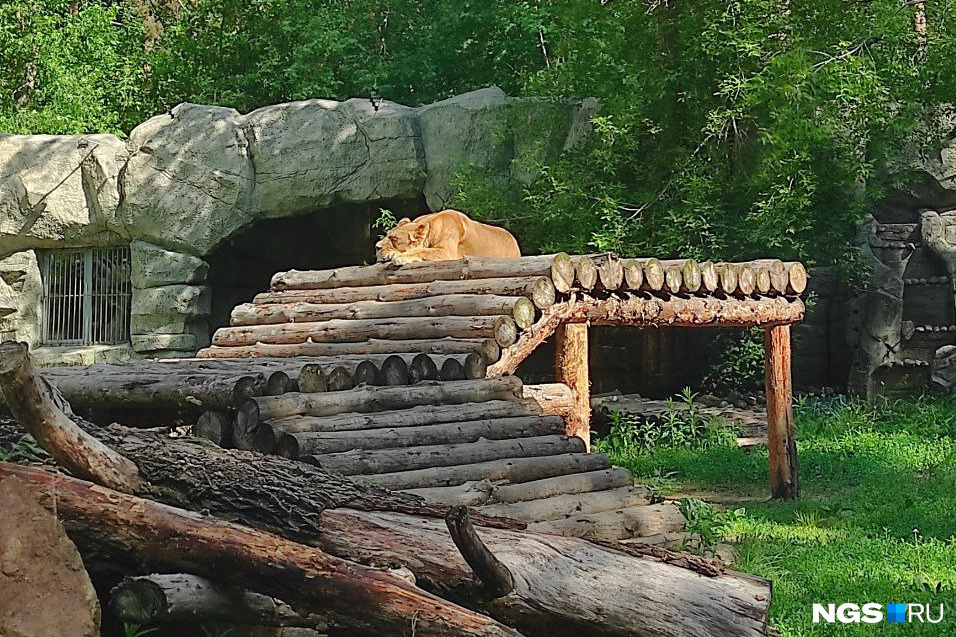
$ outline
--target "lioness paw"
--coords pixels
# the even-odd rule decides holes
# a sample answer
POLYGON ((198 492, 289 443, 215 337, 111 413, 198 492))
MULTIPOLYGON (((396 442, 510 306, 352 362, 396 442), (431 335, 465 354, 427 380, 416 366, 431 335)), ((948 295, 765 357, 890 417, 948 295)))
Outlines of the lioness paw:
POLYGON ((391 261, 397 265, 402 265, 424 261, 420 256, 401 253, 391 256, 391 261))

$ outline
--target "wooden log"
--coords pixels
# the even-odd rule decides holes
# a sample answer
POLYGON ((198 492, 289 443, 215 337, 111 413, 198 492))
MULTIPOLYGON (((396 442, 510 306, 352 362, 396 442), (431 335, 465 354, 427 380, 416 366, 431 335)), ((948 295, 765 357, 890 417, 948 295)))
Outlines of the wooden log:
POLYGON ((304 393, 316 393, 329 391, 329 385, 327 375, 321 364, 316 363, 310 363, 303 366, 300 372, 298 382, 299 392, 304 393))
POLYGON ((390 355, 382 363, 381 368, 382 384, 387 386, 406 385, 410 383, 410 377, 407 363, 402 357, 395 355, 390 355))
POLYGON ((377 319, 363 320, 332 320, 319 323, 297 323, 274 325, 262 325, 220 328, 214 335, 212 340, 214 345, 220 347, 247 346, 259 343, 290 344, 313 342, 329 342, 333 343, 360 342, 375 338, 402 340, 412 338, 441 338, 446 337, 474 339, 494 337, 503 348, 513 344, 517 337, 517 328, 512 318, 505 316, 454 317, 377 319))
POLYGON ((652 258, 644 260, 637 260, 642 263, 644 274, 644 284, 641 289, 654 292, 661 291, 664 287, 666 283, 666 274, 662 264, 658 259, 652 258))
POLYGON ((595 255, 593 258, 598 274, 598 283, 600 288, 607 291, 615 291, 621 287, 624 279, 624 268, 618 256, 612 253, 605 253, 607 254, 595 255))
POLYGON ((802 295, 806 289, 808 284, 808 274, 804 264, 797 262, 786 263, 788 271, 788 283, 787 294, 802 295))
POLYGON ((752 295, 757 289, 757 277, 754 269, 748 265, 744 264, 737 264, 738 284, 737 293, 744 295, 752 295))
POLYGON ((445 381, 462 380, 466 379, 465 368, 459 360, 454 358, 447 358, 442 364, 439 373, 439 379, 445 381))
POLYGON ((272 290, 310 290, 373 286, 391 284, 425 283, 440 280, 482 279, 512 277, 542 276, 551 278, 563 293, 570 290, 573 279, 573 264, 570 257, 563 252, 551 255, 528 256, 516 258, 467 257, 453 261, 424 262, 397 266, 391 263, 380 263, 369 266, 356 266, 317 271, 296 271, 280 272, 273 276, 271 286, 272 290))
POLYGON ((409 366, 410 382, 415 383, 425 380, 431 381, 439 379, 439 371, 438 367, 432 358, 426 354, 418 354, 413 359, 409 366))
POLYGON ((521 417, 475 420, 425 425, 342 431, 312 432, 295 432, 283 434, 276 443, 276 453, 288 458, 298 458, 303 455, 326 454, 357 450, 389 449, 458 443, 476 442, 482 439, 491 440, 519 439, 547 435, 562 435, 564 431, 564 420, 555 416, 521 416, 521 417))
POLYGON ((442 382, 428 382, 406 387, 365 387, 343 392, 310 394, 292 393, 280 396, 252 398, 243 403, 237 413, 237 423, 240 428, 256 428, 260 422, 299 415, 328 416, 350 412, 372 412, 426 405, 453 405, 491 400, 512 400, 521 389, 521 381, 516 376, 482 380, 442 382))
POLYGON ((720 290, 720 277, 716 265, 710 261, 705 261, 700 264, 701 286, 701 292, 712 293, 720 290))
POLYGON ((130 491, 140 488, 143 480, 134 464, 75 425, 54 402, 52 391, 34 372, 26 343, 10 341, 0 344, 0 391, 12 415, 59 464, 75 475, 91 479, 108 486, 130 491))
POLYGON ((406 490, 405 493, 423 498, 426 503, 442 506, 462 505, 467 506, 479 506, 489 501, 493 487, 489 480, 478 480, 451 487, 424 488, 406 490))
POLYGON ((575 273, 575 286, 584 290, 592 290, 596 284, 598 276, 597 269, 592 259, 587 256, 572 257, 574 263, 575 273))
POLYGON ((42 503, 63 520, 72 538, 87 551, 107 549, 133 555, 160 568, 189 569, 193 574, 230 581, 234 585, 250 587, 287 601, 301 611, 327 611, 330 620, 358 630, 381 634, 401 634, 414 619, 417 635, 486 635, 515 636, 519 634, 487 617, 462 608, 423 591, 387 572, 370 568, 276 536, 203 515, 138 498, 58 474, 1 463, 0 475, 16 475, 44 498, 42 503))
POLYGON ((379 385, 383 384, 382 379, 383 378, 379 369, 372 360, 364 360, 356 366, 353 376, 353 380, 356 386, 363 385, 379 385))
POLYGON ((701 274, 700 267, 697 261, 693 259, 680 259, 676 260, 661 261, 665 273, 666 290, 674 294, 681 293, 694 293, 700 290, 701 284, 701 274))
POLYGON ((567 435, 576 436, 583 441, 587 449, 590 449, 590 395, 588 329, 587 323, 566 323, 559 326, 555 334, 556 351, 555 356, 555 380, 569 387, 573 393, 574 407, 567 416, 567 435))
POLYGON ((610 467, 609 459, 601 454, 579 453, 568 453, 559 455, 514 459, 503 459, 457 466, 435 467, 423 469, 380 474, 358 476, 357 479, 388 489, 397 490, 454 486, 477 480, 525 482, 575 473, 603 470, 610 467))
POLYGON ((633 477, 628 469, 612 468, 580 473, 575 473, 515 484, 497 486, 492 493, 492 500, 497 503, 506 504, 549 498, 563 494, 579 494, 633 486, 633 477))
POLYGON ((641 290, 644 284, 644 270, 642 262, 636 259, 625 259, 621 261, 624 272, 624 287, 635 292, 641 290))
POLYGON ((368 301, 340 304, 319 304, 303 302, 296 302, 281 304, 266 304, 246 303, 236 306, 231 313, 230 326, 241 326, 317 322, 332 320, 367 320, 374 319, 452 316, 509 315, 520 325, 525 328, 534 322, 535 307, 529 298, 521 296, 509 296, 465 294, 440 296, 392 302, 368 301))
POLYGON ((357 450, 328 454, 307 456, 306 460, 328 471, 344 475, 363 475, 380 474, 491 461, 503 458, 512 459, 584 452, 586 447, 581 439, 560 435, 551 435, 518 439, 490 440, 453 444, 441 444, 416 447, 404 447, 389 449, 357 450))
POLYGON ((363 301, 379 301, 384 302, 401 301, 431 297, 463 294, 478 295, 521 296, 529 298, 537 308, 544 309, 555 302, 555 285, 550 277, 540 276, 520 276, 516 277, 453 281, 436 281, 424 283, 380 285, 376 286, 312 290, 296 290, 269 292, 256 295, 252 301, 257 304, 282 304, 296 302, 303 302, 319 304, 339 304, 363 301))
POLYGON ((796 443, 792 409, 791 353, 790 329, 788 324, 765 328, 765 356, 768 448, 770 457, 771 493, 774 498, 791 499, 799 497, 800 489, 796 443))
POLYGON ((579 407, 578 400, 573 391, 568 385, 559 382, 531 385, 523 385, 522 390, 522 397, 537 406, 541 414, 561 416, 566 419, 572 418, 579 407))
POLYGON ((246 360, 259 357, 282 358, 358 356, 367 355, 388 355, 412 352, 450 355, 467 354, 477 351, 490 363, 497 361, 500 356, 500 346, 492 339, 463 339, 444 338, 420 340, 391 340, 373 339, 359 343, 307 343, 291 345, 282 345, 258 344, 251 346, 225 347, 212 347, 201 350, 197 355, 200 360, 246 360))
POLYGON ((573 517, 595 514, 648 505, 650 501, 648 491, 633 487, 623 487, 618 489, 595 492, 568 494, 560 494, 547 498, 508 504, 495 504, 482 507, 481 511, 488 515, 497 516, 529 523, 562 520, 573 517))
POLYGON ((781 294, 785 294, 789 285, 789 273, 782 261, 775 259, 762 259, 751 262, 753 265, 767 269, 767 274, 769 278, 769 292, 781 294))
POLYGON ((233 427, 232 418, 229 414, 218 411, 207 411, 202 413, 193 428, 193 435, 210 441, 219 446, 224 447, 232 446, 233 442, 233 427))
POLYGON ((769 266, 761 264, 755 262, 751 262, 745 266, 754 274, 755 288, 755 292, 761 295, 765 295, 772 291, 770 270, 769 266))
POLYGON ((154 574, 140 577, 127 577, 110 591, 109 606, 114 615, 123 622, 144 625, 160 622, 178 622, 197 623, 226 622, 232 624, 262 626, 292 626, 316 628, 325 631, 328 627, 328 621, 321 615, 301 615, 284 602, 271 597, 190 574, 154 574))
POLYGON ((288 372, 279 370, 271 373, 267 376, 264 395, 280 395, 297 389, 297 376, 294 381, 290 376, 288 372))
POLYGON ((738 287, 738 283, 739 267, 733 263, 721 263, 716 264, 719 280, 719 289, 725 294, 736 294, 738 287))
POLYGON ((600 540, 618 540, 683 530, 687 521, 673 503, 654 505, 641 505, 619 510, 597 513, 576 515, 565 518, 529 524, 528 529, 535 532, 600 540))
POLYGON ((327 387, 329 392, 337 392, 350 390, 355 387, 353 377, 348 368, 342 365, 337 365, 328 373, 327 380, 327 387))
POLYGON ((466 562, 472 570, 481 586, 482 592, 492 599, 498 599, 507 595, 515 589, 515 581, 512 572, 498 560, 479 537, 470 519, 467 508, 461 505, 454 505, 449 510, 445 518, 447 527, 455 545, 466 562))

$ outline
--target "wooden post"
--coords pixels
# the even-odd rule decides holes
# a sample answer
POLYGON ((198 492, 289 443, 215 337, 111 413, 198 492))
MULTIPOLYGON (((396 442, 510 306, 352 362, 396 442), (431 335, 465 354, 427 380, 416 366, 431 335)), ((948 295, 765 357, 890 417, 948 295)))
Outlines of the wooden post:
POLYGON ((799 496, 799 480, 797 455, 792 406, 791 354, 790 325, 779 325, 765 328, 765 372, 770 472, 772 498, 793 499, 799 496))
POLYGON ((556 329, 556 343, 555 374, 556 380, 569 386, 574 394, 576 406, 567 420, 567 434, 580 437, 590 451, 590 398, 588 342, 588 325, 584 323, 564 323, 556 329))

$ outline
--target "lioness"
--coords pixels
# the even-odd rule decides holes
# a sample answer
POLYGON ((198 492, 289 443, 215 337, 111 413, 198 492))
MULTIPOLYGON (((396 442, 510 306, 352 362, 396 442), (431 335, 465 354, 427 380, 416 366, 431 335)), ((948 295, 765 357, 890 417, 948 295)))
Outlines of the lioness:
POLYGON ((376 245, 376 253, 379 261, 389 261, 400 265, 414 262, 427 261, 456 260, 468 256, 503 257, 520 257, 521 253, 516 240, 507 230, 474 221, 459 211, 448 209, 422 216, 413 221, 403 217, 376 245))

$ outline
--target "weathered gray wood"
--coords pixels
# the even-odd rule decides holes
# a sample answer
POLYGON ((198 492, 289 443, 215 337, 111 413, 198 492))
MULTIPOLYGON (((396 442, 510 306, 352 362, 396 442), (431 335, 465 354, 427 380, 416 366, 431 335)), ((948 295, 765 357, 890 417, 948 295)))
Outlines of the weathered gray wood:
POLYGON ((232 624, 264 626, 293 626, 317 628, 323 630, 328 628, 328 621, 320 615, 301 615, 283 602, 268 596, 189 574, 156 574, 139 577, 127 577, 110 591, 109 609, 122 621, 141 625, 162 622, 186 622, 190 623, 225 622, 232 624))
POLYGON ((509 504, 496 504, 480 507, 483 513, 530 523, 559 520, 582 515, 588 515, 651 504, 648 490, 636 487, 623 487, 618 489, 584 493, 554 495, 548 498, 509 504))
POLYGON ((442 487, 410 489, 403 492, 423 498, 426 503, 443 506, 450 506, 458 504, 473 507, 483 505, 489 501, 494 487, 489 480, 476 480, 459 485, 448 487, 442 487))
POLYGON ((344 431, 285 433, 279 439, 276 446, 276 452, 284 457, 297 458, 302 455, 338 453, 358 449, 368 450, 475 442, 483 438, 489 440, 501 440, 563 434, 565 426, 562 418, 554 416, 525 416, 510 418, 502 418, 444 423, 420 426, 410 426, 344 431))
POLYGON ((209 360, 222 361, 228 360, 245 361, 261 357, 286 358, 356 356, 381 354, 386 355, 408 353, 419 353, 457 355, 478 352, 491 364, 500 358, 500 347, 494 339, 457 339, 447 338, 399 340, 371 339, 365 342, 351 343, 306 343, 286 345, 276 345, 263 343, 247 346, 225 347, 212 347, 201 350, 197 355, 199 360, 205 361, 209 360))
POLYGON ((459 294, 398 301, 358 301, 353 303, 327 304, 296 302, 277 304, 244 303, 235 307, 231 313, 230 326, 242 326, 318 322, 330 320, 366 320, 373 319, 454 316, 509 315, 525 329, 534 321, 535 307, 529 298, 521 296, 510 296, 467 294, 459 294))
POLYGON ((641 505, 619 510, 588 514, 575 515, 560 519, 529 524, 528 529, 535 532, 601 540, 618 540, 640 536, 644 536, 683 530, 687 521, 673 503, 653 505, 641 505))
POLYGON ((563 494, 585 493, 634 485, 633 477, 626 468, 612 468, 580 473, 574 473, 514 484, 496 486, 491 498, 495 502, 505 504, 548 498, 563 494))
POLYGON ((454 486, 477 480, 524 482, 574 473, 602 470, 610 468, 610 461, 602 454, 576 453, 567 453, 558 455, 497 460, 449 467, 439 467, 382 474, 356 476, 359 480, 393 490, 454 486))
POLYGON ((207 411, 202 413, 194 426, 193 424, 193 435, 209 440, 215 444, 224 447, 232 446, 233 442, 233 429, 232 416, 228 413, 216 411, 207 411))
POLYGON ((328 289, 393 284, 421 283, 442 280, 481 279, 508 277, 543 276, 552 278, 564 293, 569 291, 573 274, 573 265, 568 254, 559 253, 551 255, 525 256, 518 258, 467 257, 453 261, 422 262, 397 266, 390 262, 366 266, 355 266, 316 271, 296 271, 280 272, 273 276, 271 286, 273 290, 312 289, 328 289))
POLYGON ((345 475, 365 475, 395 472, 491 461, 502 458, 512 459, 584 452, 586 444, 578 438, 559 435, 548 435, 512 440, 486 440, 466 443, 434 445, 388 449, 358 450, 327 454, 306 456, 307 460, 325 470, 345 475))
POLYGON ((327 304, 351 303, 361 301, 374 301, 389 302, 459 294, 510 296, 521 296, 529 298, 537 308, 544 309, 555 302, 555 284, 549 276, 521 276, 516 277, 447 281, 432 281, 424 283, 397 284, 313 290, 295 290, 267 292, 255 296, 253 302, 257 304, 269 304, 299 302, 327 304))

